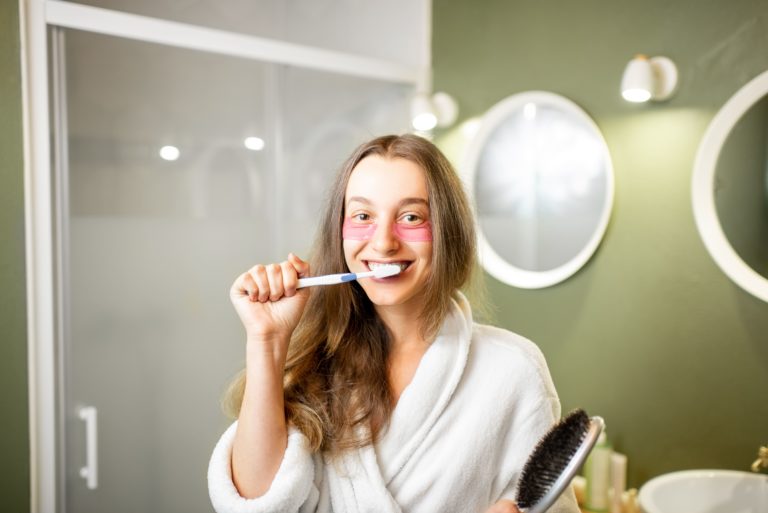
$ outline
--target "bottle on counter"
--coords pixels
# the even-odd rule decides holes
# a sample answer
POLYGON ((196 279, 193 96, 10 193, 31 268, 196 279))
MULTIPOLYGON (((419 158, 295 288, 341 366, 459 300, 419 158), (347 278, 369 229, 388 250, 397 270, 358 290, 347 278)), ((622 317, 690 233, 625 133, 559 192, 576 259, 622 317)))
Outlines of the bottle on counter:
POLYGON ((624 511, 624 497, 626 489, 627 456, 613 450, 611 457, 610 473, 611 477, 610 496, 610 513, 629 513, 624 511))
POLYGON ((604 430, 600 435, 596 444, 593 448, 585 463, 584 474, 586 479, 585 502, 586 509, 593 512, 608 512, 611 506, 610 502, 609 489, 611 485, 611 463, 612 449, 604 430))

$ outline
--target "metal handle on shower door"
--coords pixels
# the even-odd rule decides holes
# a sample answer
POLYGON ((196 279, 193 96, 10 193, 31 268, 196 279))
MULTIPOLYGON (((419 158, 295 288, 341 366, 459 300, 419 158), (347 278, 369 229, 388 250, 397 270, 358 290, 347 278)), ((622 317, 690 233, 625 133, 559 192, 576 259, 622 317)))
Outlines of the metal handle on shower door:
POLYGON ((79 418, 85 422, 86 434, 86 465, 80 469, 80 476, 86 480, 87 487, 92 490, 98 488, 98 430, 97 411, 95 407, 90 406, 79 408, 79 418))

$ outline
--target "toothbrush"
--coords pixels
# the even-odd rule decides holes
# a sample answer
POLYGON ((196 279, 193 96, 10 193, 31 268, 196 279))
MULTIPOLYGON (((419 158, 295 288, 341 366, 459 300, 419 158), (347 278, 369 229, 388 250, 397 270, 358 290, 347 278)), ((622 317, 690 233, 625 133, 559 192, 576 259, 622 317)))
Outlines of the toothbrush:
POLYGON ((375 270, 359 273, 351 273, 335 274, 298 279, 297 289, 311 286, 324 285, 333 285, 370 277, 383 278, 393 276, 400 273, 401 269, 399 265, 390 264, 386 264, 377 267, 375 270))

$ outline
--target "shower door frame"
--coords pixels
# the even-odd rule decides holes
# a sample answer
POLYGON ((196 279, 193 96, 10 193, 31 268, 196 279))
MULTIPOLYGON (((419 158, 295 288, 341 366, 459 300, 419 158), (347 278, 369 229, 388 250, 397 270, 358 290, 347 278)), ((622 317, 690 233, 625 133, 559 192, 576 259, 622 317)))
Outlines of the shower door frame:
MULTIPOLYGON (((63 512, 63 460, 61 450, 63 424, 58 409, 61 393, 60 347, 63 341, 62 262, 61 220, 60 208, 54 196, 55 178, 62 170, 52 169, 51 155, 62 150, 51 146, 50 127, 48 27, 66 28, 200 51, 411 85, 418 92, 431 91, 431 69, 428 63, 421 67, 220 30, 57 0, 19 0, 23 88, 25 209, 30 449, 30 504, 32 513, 63 512)), ((429 49, 430 30, 425 30, 425 48, 429 49)), ((424 19, 431 20, 428 11, 424 19)))

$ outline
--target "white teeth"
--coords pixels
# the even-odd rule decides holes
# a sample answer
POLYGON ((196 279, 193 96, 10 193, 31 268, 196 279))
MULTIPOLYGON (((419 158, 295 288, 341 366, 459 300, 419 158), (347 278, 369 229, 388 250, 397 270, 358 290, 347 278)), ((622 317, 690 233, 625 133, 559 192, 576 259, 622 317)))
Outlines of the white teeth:
POLYGON ((370 262, 369 260, 368 265, 371 270, 375 270, 378 268, 396 265, 399 267, 401 272, 407 269, 408 263, 404 263, 396 262, 388 263, 370 262))

